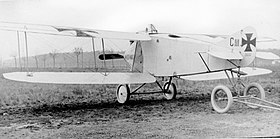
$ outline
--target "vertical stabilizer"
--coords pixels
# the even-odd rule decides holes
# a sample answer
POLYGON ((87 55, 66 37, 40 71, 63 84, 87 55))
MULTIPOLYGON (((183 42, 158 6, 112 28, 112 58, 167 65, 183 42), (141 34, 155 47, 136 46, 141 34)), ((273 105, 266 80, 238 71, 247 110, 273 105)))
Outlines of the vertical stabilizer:
POLYGON ((217 43, 217 45, 223 47, 227 47, 231 49, 236 52, 240 53, 243 57, 243 59, 241 60, 239 65, 241 66, 245 66, 250 64, 255 59, 256 53, 256 49, 257 45, 256 42, 257 34, 254 28, 250 27, 247 27, 243 29, 231 35, 230 35, 225 39, 217 43))

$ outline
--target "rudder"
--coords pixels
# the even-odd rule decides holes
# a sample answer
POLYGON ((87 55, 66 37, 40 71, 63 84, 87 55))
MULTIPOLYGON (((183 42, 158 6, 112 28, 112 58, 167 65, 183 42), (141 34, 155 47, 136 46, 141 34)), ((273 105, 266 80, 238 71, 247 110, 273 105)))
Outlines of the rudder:
POLYGON ((245 66, 250 64, 255 59, 256 53, 256 42, 257 35, 256 30, 252 27, 247 27, 243 29, 231 35, 230 35, 225 39, 217 43, 218 46, 227 47, 228 47, 232 49, 232 51, 239 52, 243 57, 243 58, 239 65, 241 66, 245 66))

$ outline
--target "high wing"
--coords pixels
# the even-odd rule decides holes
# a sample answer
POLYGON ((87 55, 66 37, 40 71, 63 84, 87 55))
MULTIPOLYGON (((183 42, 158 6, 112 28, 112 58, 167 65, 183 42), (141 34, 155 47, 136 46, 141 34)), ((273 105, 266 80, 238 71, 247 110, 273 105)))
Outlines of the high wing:
POLYGON ((69 33, 65 32, 57 32, 56 30, 44 29, 37 29, 29 28, 13 27, 6 27, 0 26, 0 30, 7 31, 14 31, 31 33, 38 34, 54 35, 61 36, 76 36, 74 35, 73 34, 68 32, 69 33))
POLYGON ((55 35, 65 36, 84 37, 90 37, 99 38, 110 39, 131 40, 138 40, 140 41, 151 40, 150 36, 146 33, 126 32, 114 31, 98 30, 94 29, 78 28, 71 27, 55 26, 49 25, 35 24, 23 23, 5 22, 1 22, 0 20, 0 30, 12 31, 16 31, 32 33, 44 34, 55 35))
MULTIPOLYGON (((194 38, 200 40, 208 40, 208 42, 212 42, 211 43, 219 41, 222 39, 224 39, 230 36, 228 35, 222 35, 206 34, 175 34, 178 36, 183 37, 194 38)), ((268 37, 257 37, 256 41, 259 42, 270 42, 277 41, 276 39, 268 37)))
MULTIPOLYGON (((216 72, 200 74, 188 76, 185 76, 179 77, 186 80, 198 81, 209 80, 226 79, 228 78, 225 72, 228 72, 229 76, 230 74, 231 76, 230 71, 218 71, 220 72, 216 72)), ((261 75, 268 74, 272 72, 271 70, 261 68, 249 67, 243 67, 245 68, 240 68, 240 72, 241 71, 243 76, 240 77, 245 77, 261 75)), ((233 73, 234 77, 238 77, 237 76, 236 72, 238 71, 233 70, 233 73)))
MULTIPOLYGON (((3 76, 4 78, 16 81, 20 81, 34 83, 43 83, 66 84, 127 84, 148 83, 155 82, 155 77, 147 73, 142 73, 120 72, 36 72, 32 73, 20 72, 4 73, 3 76)), ((4 22, 0 22, 5 25, 0 25, 0 30, 14 31, 43 34, 68 36, 79 37, 86 37, 108 39, 114 39, 134 41, 147 41, 151 39, 148 33, 136 33, 126 32, 110 31, 91 29, 78 28, 55 26, 35 24, 27 24, 4 22)), ((125 58, 121 55, 117 54, 106 54, 104 53, 98 57, 100 60, 119 59, 125 58)), ((103 52, 104 50, 104 43, 103 46, 103 52)))
POLYGON ((77 28, 61 27, 57 27, 53 26, 57 31, 62 32, 72 31, 76 32, 76 36, 79 37, 93 37, 98 38, 113 39, 130 40, 141 40, 139 41, 151 40, 151 39, 148 34, 142 33, 135 33, 125 32, 109 31, 101 30, 83 29, 77 28))
POLYGON ((122 73, 116 72, 110 72, 105 74, 94 72, 36 72, 32 73, 20 72, 13 72, 11 73, 5 73, 4 72, 3 77, 10 80, 26 82, 33 83, 40 83, 61 84, 128 84, 147 83, 151 83, 156 81, 155 77, 147 73, 132 73, 126 72, 122 73))

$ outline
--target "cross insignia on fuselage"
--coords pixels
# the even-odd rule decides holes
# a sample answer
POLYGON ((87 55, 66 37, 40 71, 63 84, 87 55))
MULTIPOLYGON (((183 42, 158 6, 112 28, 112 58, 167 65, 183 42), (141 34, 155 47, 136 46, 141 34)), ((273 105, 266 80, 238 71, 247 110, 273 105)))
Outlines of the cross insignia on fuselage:
POLYGON ((252 50, 250 46, 251 43, 255 48, 256 46, 256 38, 255 38, 252 40, 251 40, 253 33, 249 33, 251 34, 245 34, 247 39, 246 41, 243 37, 242 40, 242 46, 241 44, 242 48, 245 44, 247 45, 245 51, 246 52, 251 52, 252 50))

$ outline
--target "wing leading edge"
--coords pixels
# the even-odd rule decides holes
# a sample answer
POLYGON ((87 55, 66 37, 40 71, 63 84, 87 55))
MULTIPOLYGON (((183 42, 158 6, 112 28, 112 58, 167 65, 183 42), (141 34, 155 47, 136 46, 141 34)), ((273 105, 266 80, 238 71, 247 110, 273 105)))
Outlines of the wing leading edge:
POLYGON ((155 77, 149 74, 145 73, 122 73, 112 72, 104 74, 95 72, 35 72, 31 74, 27 74, 26 72, 14 72, 10 73, 5 73, 4 72, 3 77, 10 80, 25 82, 34 83, 40 83, 61 84, 128 84, 147 83, 151 83, 156 81, 155 77))
POLYGON ((54 28, 59 32, 63 32, 72 31, 76 32, 76 37, 92 37, 99 38, 112 39, 129 40, 135 40, 146 41, 151 40, 150 36, 148 34, 142 33, 134 33, 128 32, 110 31, 101 30, 83 29, 78 28, 60 27, 52 27, 54 28))

